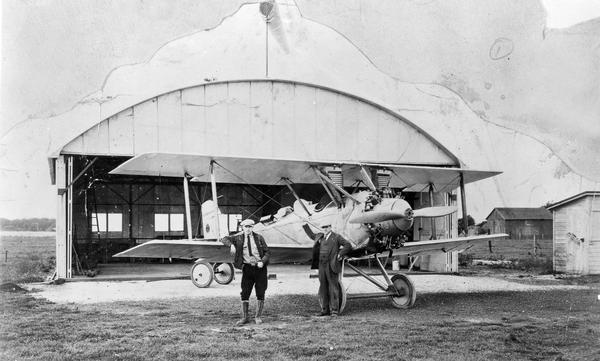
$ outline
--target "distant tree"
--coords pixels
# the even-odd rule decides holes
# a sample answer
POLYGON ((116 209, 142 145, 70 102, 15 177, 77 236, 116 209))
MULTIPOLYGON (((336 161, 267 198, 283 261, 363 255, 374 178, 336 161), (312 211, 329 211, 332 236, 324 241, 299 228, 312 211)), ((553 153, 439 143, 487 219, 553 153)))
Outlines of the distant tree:
MULTIPOLYGON (((468 230, 464 229, 463 218, 460 218, 458 221, 458 233, 460 234, 464 232, 466 235, 468 232, 468 230)), ((467 216, 467 222, 468 226, 472 226, 475 225, 475 221, 472 216, 468 215, 467 216)))
POLYGON ((16 219, 12 220, 4 218, 0 218, 0 230, 7 231, 51 231, 55 229, 56 222, 55 219, 45 218, 38 218, 16 219))

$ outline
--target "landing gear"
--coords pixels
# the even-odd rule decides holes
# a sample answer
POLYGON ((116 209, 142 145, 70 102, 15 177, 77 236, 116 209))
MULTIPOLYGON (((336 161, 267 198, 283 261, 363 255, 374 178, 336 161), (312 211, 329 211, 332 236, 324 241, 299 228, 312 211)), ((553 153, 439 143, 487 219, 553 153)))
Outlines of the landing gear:
MULTIPOLYGON (((339 301, 338 312, 340 315, 343 311, 346 305, 347 297, 347 293, 346 289, 343 284, 343 267, 342 270, 339 275, 339 301)), ((323 305, 321 297, 317 297, 319 298, 319 304, 321 308, 322 309, 323 309, 323 305)))
POLYGON ((394 307, 404 309, 410 308, 414 305, 416 298, 416 291, 412 282, 406 275, 400 274, 395 275, 390 279, 388 274, 377 255, 371 255, 366 257, 354 258, 344 261, 345 264, 384 292, 372 293, 361 293, 346 295, 350 299, 384 297, 389 297, 394 307), (386 283, 385 284, 369 275, 362 270, 349 263, 350 260, 358 260, 360 259, 373 259, 378 267, 386 283))
POLYGON ((214 272, 212 266, 207 262, 197 262, 192 266, 190 274, 191 280, 196 287, 200 288, 204 288, 208 287, 212 283, 214 276, 214 272))
POLYGON ((406 275, 401 274, 397 274, 392 277, 393 288, 395 288, 396 294, 395 296, 390 296, 391 301, 394 307, 398 308, 403 309, 409 308, 413 306, 416 299, 416 292, 414 286, 412 282, 406 275))
POLYGON ((214 279, 217 283, 225 285, 231 283, 234 278, 234 269, 232 263, 217 263, 213 264, 201 261, 194 263, 191 269, 190 276, 191 280, 196 287, 201 288, 209 287, 213 280, 214 279))
POLYGON ((213 266, 213 270, 215 281, 220 284, 225 285, 231 283, 234 278, 234 266, 230 263, 215 263, 213 266))

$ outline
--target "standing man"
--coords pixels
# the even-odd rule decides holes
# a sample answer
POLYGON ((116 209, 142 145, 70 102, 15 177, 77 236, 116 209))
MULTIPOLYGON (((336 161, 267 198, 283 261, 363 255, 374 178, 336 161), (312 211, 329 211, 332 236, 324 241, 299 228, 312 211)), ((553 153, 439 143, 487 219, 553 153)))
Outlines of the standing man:
POLYGON ((243 325, 250 322, 249 315, 249 298, 254 286, 257 300, 257 308, 255 318, 256 325, 262 323, 261 317, 264 305, 265 292, 267 288, 267 266, 269 262, 270 252, 264 239, 262 236, 253 232, 254 221, 250 219, 245 219, 241 224, 244 232, 233 236, 226 236, 221 241, 226 245, 230 245, 230 250, 231 254, 234 258, 234 266, 242 271, 241 290, 242 312, 242 317, 235 325, 243 325))
POLYGON ((324 233, 314 234, 306 223, 303 227, 308 236, 315 241, 313 248, 313 254, 312 269, 318 268, 318 272, 320 285, 319 290, 319 297, 321 304, 321 311, 319 316, 329 316, 336 317, 339 313, 340 291, 339 274, 342 269, 342 259, 348 254, 351 249, 351 244, 339 234, 332 232, 331 222, 324 222, 321 227, 324 233))

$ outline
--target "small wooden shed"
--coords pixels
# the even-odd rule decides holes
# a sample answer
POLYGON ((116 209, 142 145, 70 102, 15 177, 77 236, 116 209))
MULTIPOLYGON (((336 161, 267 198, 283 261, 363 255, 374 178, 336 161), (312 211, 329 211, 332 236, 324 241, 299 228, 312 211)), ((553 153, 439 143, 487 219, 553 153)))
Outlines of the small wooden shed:
POLYGON ((547 208, 553 213, 553 256, 554 271, 558 272, 582 274, 600 274, 600 191, 586 191, 553 204, 547 208))
POLYGON ((494 208, 487 217, 487 225, 492 233, 505 233, 509 234, 511 239, 517 240, 524 239, 550 239, 552 235, 552 216, 550 212, 543 207, 533 208, 519 208, 513 207, 511 208, 494 208))

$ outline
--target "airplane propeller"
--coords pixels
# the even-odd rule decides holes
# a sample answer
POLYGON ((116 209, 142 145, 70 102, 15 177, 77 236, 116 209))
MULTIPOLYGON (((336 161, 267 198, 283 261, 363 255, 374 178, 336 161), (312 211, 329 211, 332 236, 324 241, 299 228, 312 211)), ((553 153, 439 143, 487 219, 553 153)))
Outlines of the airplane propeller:
POLYGON ((408 219, 410 220, 417 217, 421 217, 428 218, 445 216, 453 213, 457 211, 457 206, 438 206, 436 207, 428 207, 415 210, 408 208, 404 211, 386 210, 374 210, 362 213, 349 219, 349 223, 376 223, 399 219, 408 219))
POLYGON ((349 223, 377 223, 386 221, 390 220, 399 219, 405 218, 412 219, 412 210, 408 209, 406 212, 402 212, 390 210, 382 210, 380 211, 376 210, 365 212, 353 217, 349 221, 349 223))
POLYGON ((456 206, 436 206, 434 207, 429 207, 413 210, 414 214, 412 215, 415 217, 422 217, 427 218, 447 216, 458 211, 456 206))

